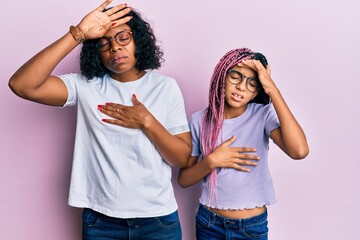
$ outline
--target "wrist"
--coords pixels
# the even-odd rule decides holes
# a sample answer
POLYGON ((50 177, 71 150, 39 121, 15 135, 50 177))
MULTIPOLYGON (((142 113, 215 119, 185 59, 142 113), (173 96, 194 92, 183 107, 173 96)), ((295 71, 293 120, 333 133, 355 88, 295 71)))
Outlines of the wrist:
POLYGON ((207 159, 208 160, 203 162, 206 162, 206 165, 209 170, 212 170, 216 168, 217 167, 216 164, 216 155, 215 157, 213 153, 211 153, 206 157, 207 159))
POLYGON ((70 33, 73 37, 75 41, 79 44, 83 43, 85 40, 85 36, 83 32, 76 26, 71 25, 69 31, 70 33))
POLYGON ((267 93, 271 99, 275 97, 275 98, 280 95, 280 93, 279 89, 275 87, 275 88, 270 91, 267 93))
POLYGON ((156 124, 156 119, 151 115, 153 114, 147 114, 144 118, 142 125, 142 129, 145 130, 149 130, 150 128, 155 126, 156 124))

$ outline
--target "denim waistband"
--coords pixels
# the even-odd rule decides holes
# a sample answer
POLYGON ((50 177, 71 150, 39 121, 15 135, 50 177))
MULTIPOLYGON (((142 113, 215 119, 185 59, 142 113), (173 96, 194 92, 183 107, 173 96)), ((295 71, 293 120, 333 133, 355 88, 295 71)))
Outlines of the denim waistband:
POLYGON ((266 207, 264 212, 256 216, 255 216, 248 218, 243 218, 239 219, 235 218, 229 218, 223 217, 217 214, 212 212, 203 205, 201 203, 198 209, 198 214, 200 214, 204 217, 211 223, 218 223, 222 224, 225 228, 236 228, 254 225, 257 225, 262 222, 267 221, 267 212, 266 207))

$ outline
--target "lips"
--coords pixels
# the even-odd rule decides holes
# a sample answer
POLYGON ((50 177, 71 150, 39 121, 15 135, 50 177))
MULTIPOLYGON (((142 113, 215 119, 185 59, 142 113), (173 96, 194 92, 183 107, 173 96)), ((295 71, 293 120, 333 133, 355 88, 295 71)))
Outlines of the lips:
POLYGON ((112 58, 112 63, 116 64, 123 63, 126 61, 127 58, 128 57, 123 54, 119 54, 115 56, 112 58))
POLYGON ((238 101, 242 101, 244 98, 244 96, 240 94, 234 93, 230 94, 232 95, 233 100, 238 101))

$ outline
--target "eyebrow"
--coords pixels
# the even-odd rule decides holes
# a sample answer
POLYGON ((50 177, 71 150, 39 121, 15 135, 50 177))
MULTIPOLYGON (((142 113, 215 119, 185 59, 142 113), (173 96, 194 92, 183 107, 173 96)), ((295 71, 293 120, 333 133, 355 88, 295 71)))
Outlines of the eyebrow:
POLYGON ((102 37, 108 38, 116 36, 117 34, 125 30, 132 32, 132 30, 130 29, 124 28, 126 29, 122 29, 114 34, 113 36, 105 35, 102 37))

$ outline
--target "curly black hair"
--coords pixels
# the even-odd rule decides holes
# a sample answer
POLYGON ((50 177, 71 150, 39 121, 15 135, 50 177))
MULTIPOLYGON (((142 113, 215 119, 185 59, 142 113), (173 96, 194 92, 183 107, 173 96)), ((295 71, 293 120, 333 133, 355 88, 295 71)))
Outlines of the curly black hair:
MULTIPOLYGON (((133 39, 136 47, 135 54, 136 61, 135 68, 140 71, 151 69, 157 69, 161 67, 162 62, 164 62, 163 56, 163 52, 157 44, 157 40, 149 23, 142 19, 140 14, 133 10, 123 17, 132 15, 132 19, 126 23, 131 29, 133 33, 133 39)), ((98 39, 84 41, 80 55, 80 69, 82 74, 89 80, 95 77, 101 77, 110 72, 103 64, 100 58, 97 43, 98 45, 98 39)))

